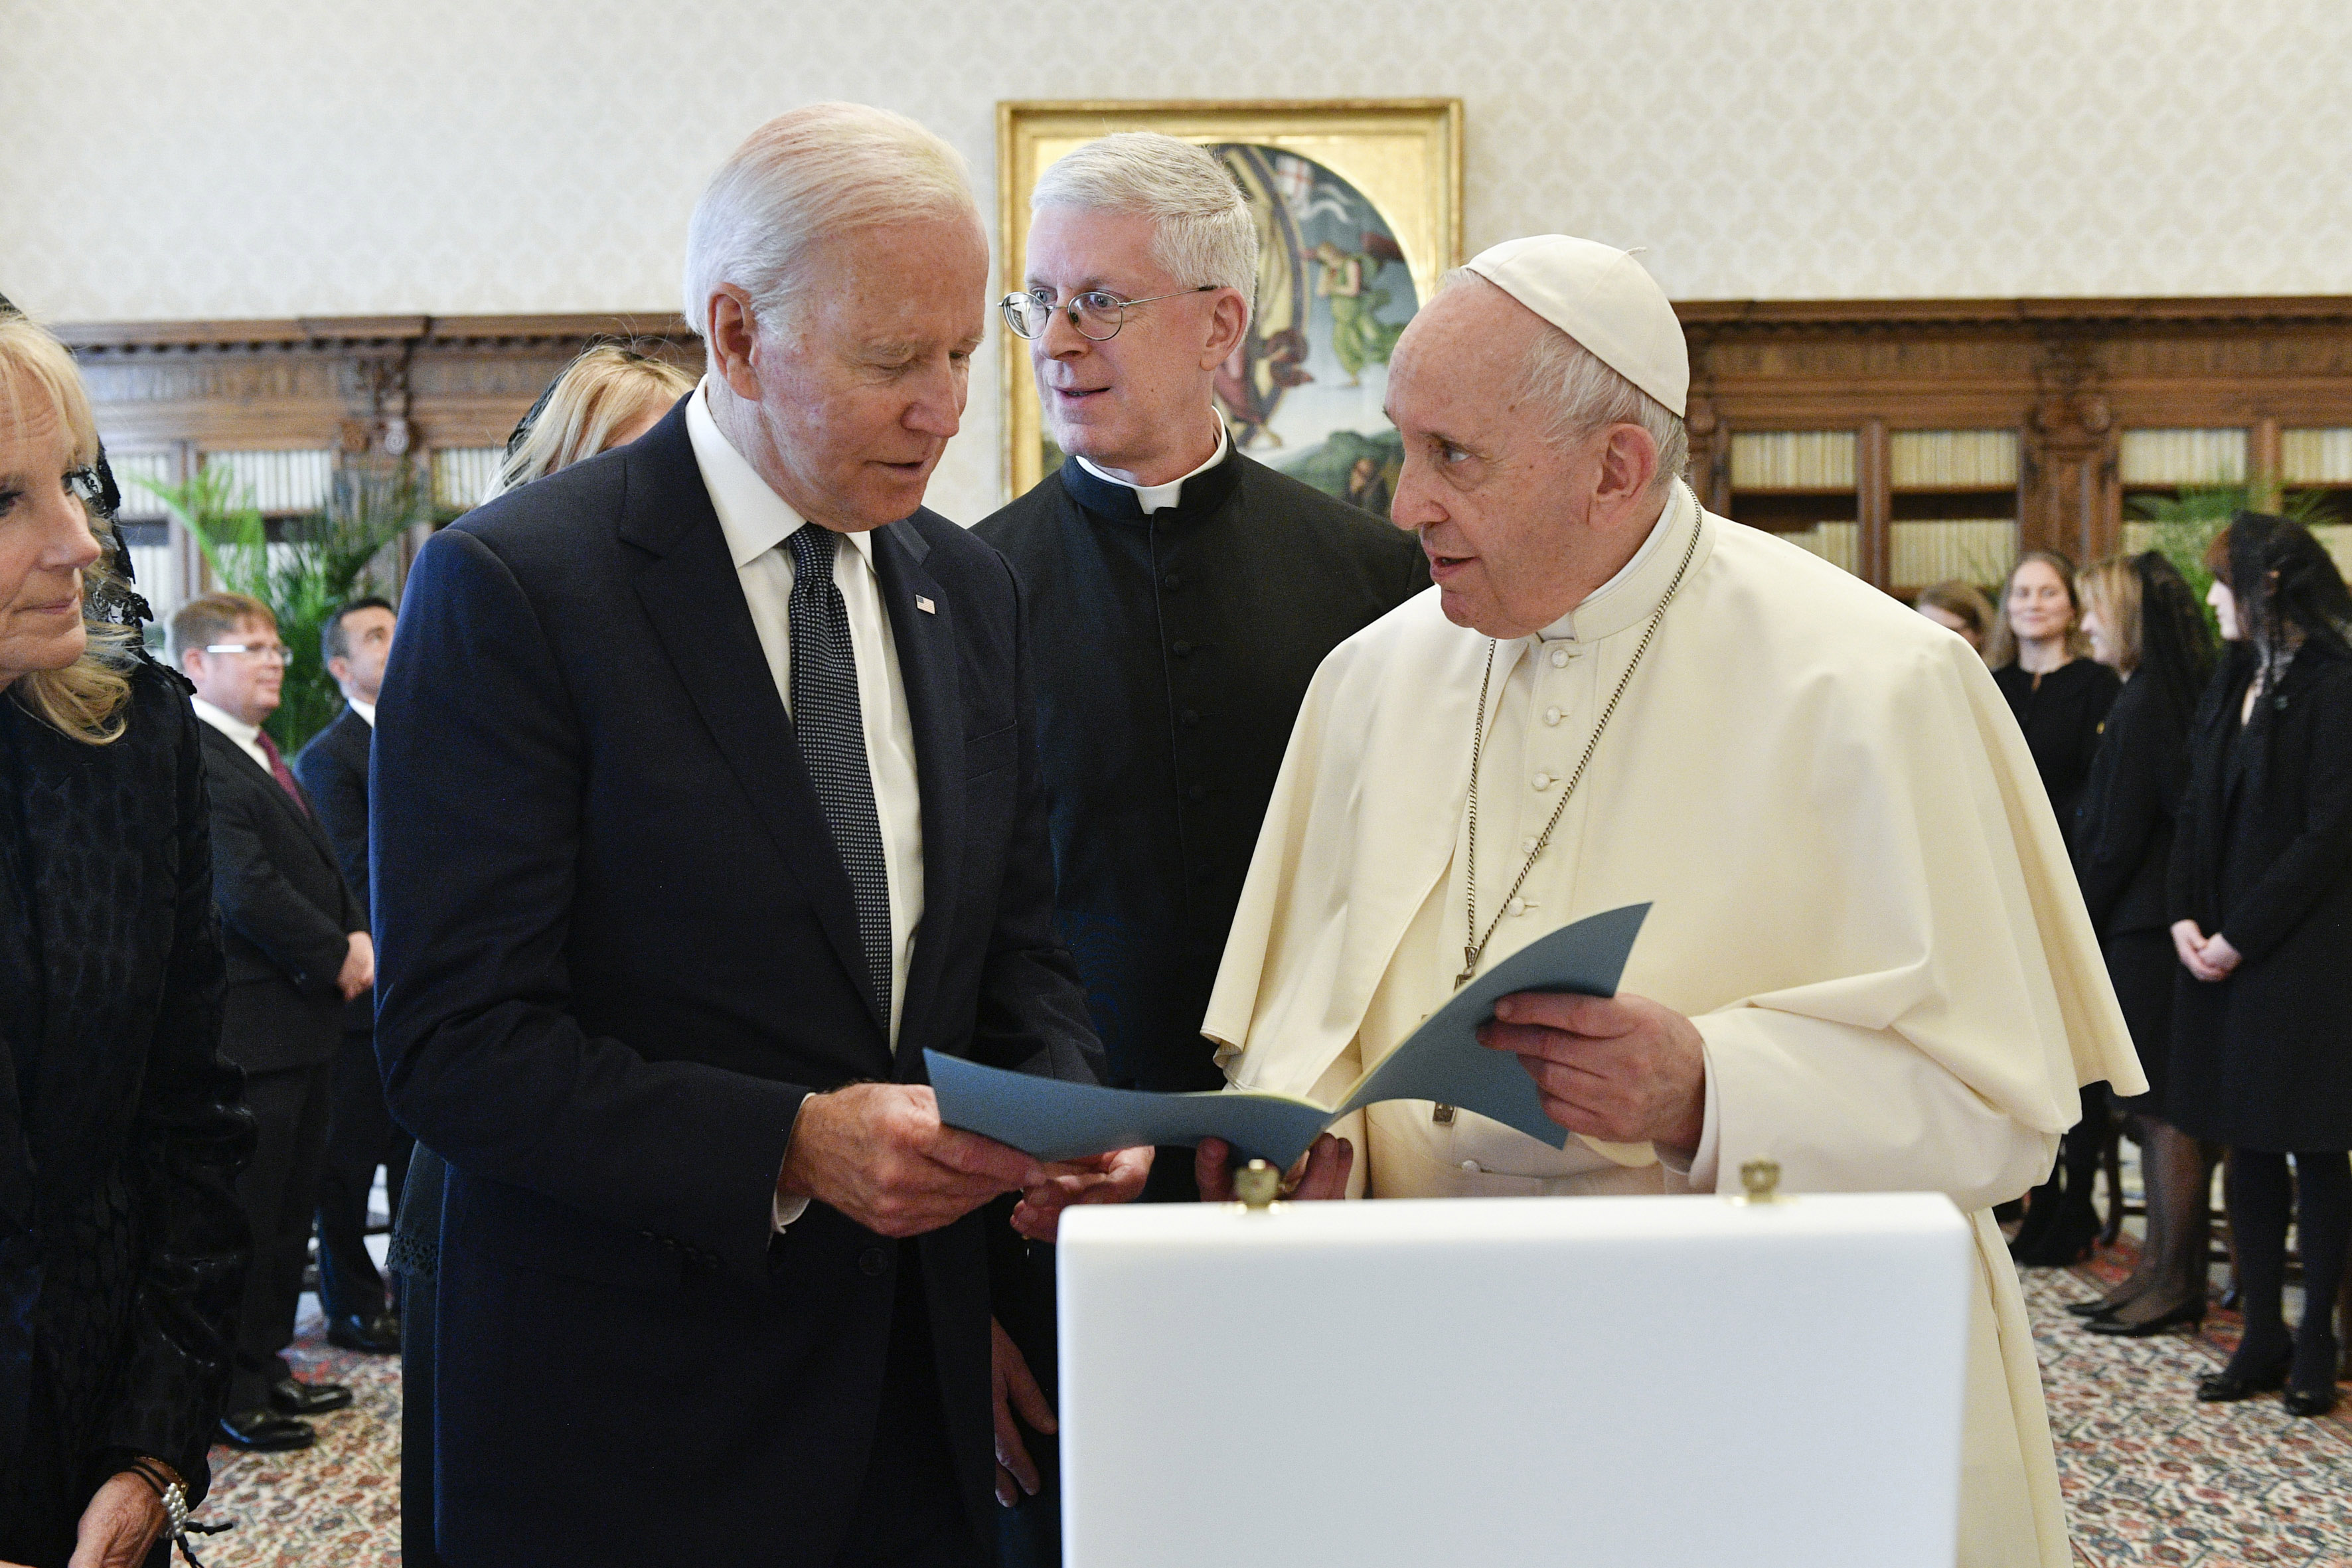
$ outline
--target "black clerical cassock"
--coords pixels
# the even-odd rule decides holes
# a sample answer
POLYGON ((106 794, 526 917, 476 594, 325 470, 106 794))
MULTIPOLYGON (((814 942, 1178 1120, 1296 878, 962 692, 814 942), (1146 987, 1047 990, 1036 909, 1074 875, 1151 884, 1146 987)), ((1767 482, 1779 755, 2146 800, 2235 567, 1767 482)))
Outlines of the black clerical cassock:
MULTIPOLYGON (((1214 1089, 1223 1080, 1200 1027, 1271 791, 1309 679, 1333 647, 1427 585, 1426 563, 1413 536, 1230 449, 1221 463, 1183 481, 1178 500, 1147 514, 1135 489, 1104 479, 1074 459, 975 530, 1011 560, 1024 589, 1063 938, 1077 959, 1114 1084, 1160 1090, 1214 1089)), ((1168 1151, 1154 1167, 1151 1196, 1193 1197, 1191 1153, 1168 1151)))

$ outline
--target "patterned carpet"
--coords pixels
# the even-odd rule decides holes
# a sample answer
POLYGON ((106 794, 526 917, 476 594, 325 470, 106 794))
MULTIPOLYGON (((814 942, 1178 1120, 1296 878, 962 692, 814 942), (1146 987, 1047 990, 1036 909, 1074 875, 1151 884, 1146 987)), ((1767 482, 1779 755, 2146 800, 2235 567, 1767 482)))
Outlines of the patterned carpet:
POLYGON ((356 1394, 352 1407, 313 1419, 319 1440, 312 1448, 288 1454, 256 1454, 216 1445, 211 1452, 214 1490, 198 1517, 212 1522, 235 1520, 236 1528, 197 1547, 208 1568, 397 1568, 399 1562, 399 1451, 400 1378, 398 1358, 361 1355, 328 1346, 315 1298, 305 1296, 296 1344, 289 1352, 298 1378, 349 1384, 356 1394))
POLYGON ((2192 1397, 2197 1378, 2223 1365, 2239 1338, 2235 1313, 2210 1313, 2202 1331, 2139 1340, 2111 1339, 2084 1332, 2062 1310, 2065 1302, 2095 1298, 2127 1270, 2130 1254, 2118 1249, 2074 1270, 2032 1269, 2024 1274, 2077 1561, 2096 1566, 2178 1563, 2182 1568, 2352 1564, 2352 1403, 2326 1417, 2301 1420, 2286 1415, 2274 1394, 2236 1405, 2201 1405, 2192 1397))
MULTIPOLYGON (((2352 1568, 2352 1401, 2329 1418, 2294 1420, 2270 1395, 2236 1405, 2200 1406, 2192 1397, 2197 1377, 2223 1364, 2238 1336, 2235 1315, 2214 1313, 2202 1331, 2131 1342, 2085 1334, 2062 1307, 2099 1294, 2129 1267, 2128 1252, 2114 1252, 2077 1270, 2030 1269, 2024 1275, 2078 1562, 2092 1568, 2352 1568)), ((284 1457, 214 1450, 215 1492, 202 1517, 236 1520, 239 1527, 199 1549, 209 1568, 387 1568, 398 1565, 398 1363, 327 1347, 315 1308, 306 1297, 297 1374, 350 1384, 358 1396, 354 1408, 320 1419, 317 1447, 284 1457)))

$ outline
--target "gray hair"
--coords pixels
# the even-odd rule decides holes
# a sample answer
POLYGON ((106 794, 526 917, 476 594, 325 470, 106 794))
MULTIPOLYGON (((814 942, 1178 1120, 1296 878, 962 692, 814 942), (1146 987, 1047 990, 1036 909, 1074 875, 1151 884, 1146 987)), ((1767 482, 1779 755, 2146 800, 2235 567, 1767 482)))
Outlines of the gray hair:
POLYGON ((1158 132, 1114 133, 1081 146, 1049 166, 1039 178, 1031 196, 1031 210, 1052 205, 1150 217, 1155 223, 1151 259, 1181 285, 1208 284, 1236 289, 1254 314, 1259 251, 1257 227, 1241 189, 1216 158, 1199 146, 1158 132))
POLYGON ((812 254, 821 242, 845 230, 958 216, 981 223, 965 162, 951 145, 908 118, 864 105, 827 101, 788 111, 756 129, 715 174, 694 210, 688 228, 684 279, 685 315, 691 330, 708 338, 710 300, 723 282, 742 288, 761 313, 787 309, 808 283, 812 254))
MULTIPOLYGON (((1644 429, 1658 448, 1658 466, 1652 488, 1663 489, 1673 479, 1683 477, 1690 460, 1685 420, 1635 385, 1559 328, 1539 319, 1538 331, 1522 362, 1520 393, 1529 400, 1551 409, 1546 439, 1558 445, 1571 442, 1612 425, 1631 424, 1644 429)), ((1444 274, 1439 292, 1468 280, 1498 289, 1489 279, 1463 268, 1444 274)))

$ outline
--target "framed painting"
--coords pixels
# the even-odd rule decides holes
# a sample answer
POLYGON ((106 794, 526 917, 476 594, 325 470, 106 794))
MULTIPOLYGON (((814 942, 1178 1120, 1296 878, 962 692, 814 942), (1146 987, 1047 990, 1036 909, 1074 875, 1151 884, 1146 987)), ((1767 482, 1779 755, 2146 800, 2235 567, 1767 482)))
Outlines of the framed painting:
MULTIPOLYGON (((1030 195, 1042 171, 1081 144, 1114 132, 1152 130, 1204 146, 1220 161, 1248 200, 1261 240, 1255 310, 1248 335, 1215 377, 1215 401, 1235 444, 1251 457, 1384 516, 1402 458, 1401 442, 1382 413, 1389 355, 1403 327, 1445 271, 1462 262, 1462 108, 1459 100, 1001 102, 997 142, 1003 290, 1023 286, 1030 195)), ((1045 431, 1026 344, 1008 338, 1003 369, 1007 494, 1023 494, 1064 459, 1045 431)))

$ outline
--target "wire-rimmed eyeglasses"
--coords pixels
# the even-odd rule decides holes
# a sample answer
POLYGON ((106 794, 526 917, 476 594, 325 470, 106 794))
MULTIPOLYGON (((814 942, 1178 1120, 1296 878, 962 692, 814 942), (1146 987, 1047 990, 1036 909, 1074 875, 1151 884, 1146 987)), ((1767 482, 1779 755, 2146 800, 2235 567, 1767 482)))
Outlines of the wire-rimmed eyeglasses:
POLYGON ((282 665, 291 664, 291 649, 283 643, 256 644, 232 643, 203 646, 202 651, 210 654, 236 654, 282 665))
POLYGON ((1123 326, 1127 311, 1136 306, 1162 300, 1216 290, 1218 284, 1203 284, 1195 288, 1130 300, 1102 290, 1081 291, 1059 306, 1035 293, 1011 292, 1000 301, 1000 310, 1009 329, 1022 338, 1034 341, 1045 335, 1056 310, 1066 314, 1074 329, 1090 341, 1102 342, 1115 337, 1123 326))

